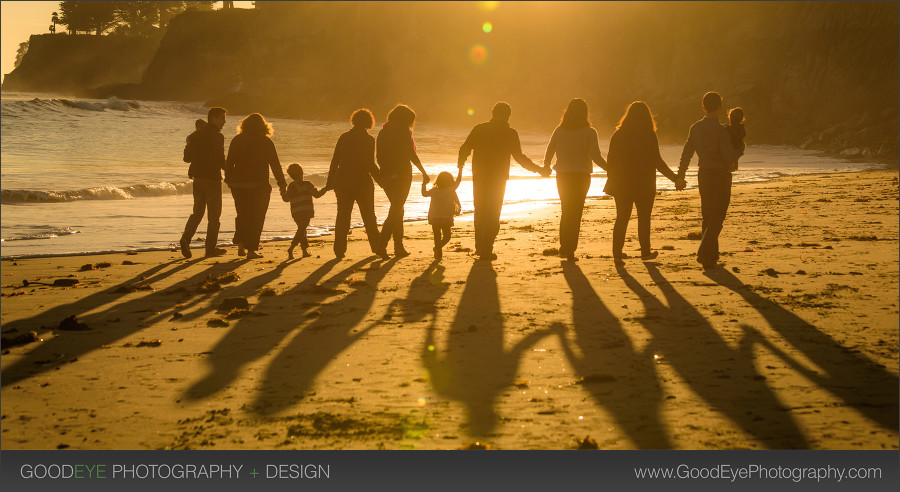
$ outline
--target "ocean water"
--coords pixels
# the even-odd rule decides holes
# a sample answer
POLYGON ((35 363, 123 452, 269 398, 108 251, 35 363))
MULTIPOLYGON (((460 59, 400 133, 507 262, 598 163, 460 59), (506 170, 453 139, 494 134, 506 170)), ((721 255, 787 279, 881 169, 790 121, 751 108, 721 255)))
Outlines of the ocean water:
MULTIPOLYGON (((2 258, 172 248, 177 243, 192 207, 191 185, 182 156, 185 137, 192 131, 196 118, 205 118, 206 110, 200 103, 79 99, 63 95, 3 93, 0 138, 0 229, 2 258)), ((303 166, 308 180, 323 187, 335 143, 350 123, 272 118, 273 138, 283 166, 296 162, 303 166)), ((763 181, 784 175, 857 171, 883 167, 877 163, 855 162, 825 157, 794 148, 749 145, 734 181, 738 182, 763 181)), ((446 128, 419 122, 415 128, 416 148, 426 170, 433 178, 441 171, 456 173, 457 150, 471 128, 446 128)), ((505 200, 504 214, 559 200, 554 179, 538 177, 513 163, 505 200)), ((283 239, 292 237, 296 229, 286 205, 274 189, 262 238, 283 239)), ((330 235, 336 211, 333 192, 315 201, 316 216, 310 223, 309 236, 330 235)), ((550 135, 519 130, 524 153, 540 164, 550 135)), ((406 209, 406 220, 422 219, 427 216, 428 202, 420 193, 421 180, 416 172, 406 209)), ((219 242, 226 244, 233 234, 234 206, 226 187, 219 242)), ((459 193, 465 215, 472 212, 471 166, 467 164, 459 193)), ((672 169, 677 168, 680 145, 663 145, 660 153, 672 169)), ((589 197, 601 197, 606 178, 603 172, 593 174, 589 197)), ((376 187, 376 214, 380 222, 386 215, 389 203, 381 189, 376 187)), ((223 131, 227 146, 242 115, 230 115, 223 131)), ((696 186, 696 159, 688 172, 688 186, 696 186)), ((201 248, 206 221, 201 223, 194 245, 201 248)), ((659 189, 673 189, 672 184, 660 175, 659 189)), ((600 141, 605 156, 609 141, 600 141)), ((361 220, 354 210, 354 226, 361 220)), ((375 136, 380 123, 370 131, 375 136)))

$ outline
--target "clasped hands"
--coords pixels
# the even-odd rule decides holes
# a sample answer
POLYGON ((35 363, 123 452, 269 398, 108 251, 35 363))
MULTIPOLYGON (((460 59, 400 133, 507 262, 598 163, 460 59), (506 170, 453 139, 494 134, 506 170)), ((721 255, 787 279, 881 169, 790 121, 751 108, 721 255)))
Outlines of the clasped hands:
POLYGON ((547 177, 551 176, 552 172, 551 166, 548 164, 544 166, 537 172, 543 177, 547 177))
POLYGON ((683 178, 679 177, 674 180, 675 188, 677 191, 681 191, 685 189, 687 184, 686 185, 686 180, 683 178))

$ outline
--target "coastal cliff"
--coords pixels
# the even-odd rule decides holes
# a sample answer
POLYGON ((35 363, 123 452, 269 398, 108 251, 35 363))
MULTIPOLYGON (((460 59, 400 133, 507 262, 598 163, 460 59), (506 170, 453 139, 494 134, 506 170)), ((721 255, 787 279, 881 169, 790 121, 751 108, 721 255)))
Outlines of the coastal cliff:
POLYGON ((369 107, 380 121, 396 102, 412 105, 421 120, 466 126, 487 119, 491 105, 500 99, 511 102, 515 126, 550 132, 571 97, 584 97, 590 105, 594 125, 607 136, 631 100, 646 100, 658 119, 660 140, 667 143, 683 142, 689 125, 703 115, 698 104, 703 93, 715 89, 724 95, 726 108, 741 106, 746 111, 749 144, 793 145, 851 157, 896 161, 898 154, 898 80, 898 35, 900 12, 897 2, 622 2, 502 2, 495 10, 486 10, 482 2, 443 3, 421 2, 258 2, 257 8, 183 13, 172 20, 138 86, 107 87, 105 95, 136 98, 198 100, 227 107, 234 114, 258 111, 268 115, 318 119, 345 119, 354 108, 369 107))
POLYGON ((30 35, 28 49, 19 66, 4 78, 1 90, 15 92, 53 92, 89 96, 92 89, 110 84, 139 83, 159 44, 159 38, 54 34, 30 35))

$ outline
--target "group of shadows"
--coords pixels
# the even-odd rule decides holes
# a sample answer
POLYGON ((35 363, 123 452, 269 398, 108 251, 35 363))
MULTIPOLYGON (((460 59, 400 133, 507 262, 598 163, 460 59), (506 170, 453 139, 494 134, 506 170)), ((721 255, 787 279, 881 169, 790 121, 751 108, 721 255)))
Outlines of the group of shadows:
MULTIPOLYGON (((762 315, 771 327, 821 371, 812 371, 747 324, 737 349, 725 342, 709 320, 675 289, 653 262, 642 264, 664 298, 655 296, 623 267, 617 268, 623 282, 642 300, 645 316, 636 319, 652 337, 641 351, 635 349, 620 320, 609 309, 577 264, 563 261, 561 270, 571 291, 573 327, 558 323, 531 331, 511 347, 504 347, 504 324, 496 273, 490 262, 473 262, 443 348, 434 349, 442 311, 437 306, 450 284, 433 280, 445 268, 434 261, 411 283, 406 297, 392 300, 384 316, 363 325, 382 281, 397 261, 369 257, 328 276, 340 262, 329 260, 292 288, 273 296, 261 296, 251 312, 271 313, 282 307, 297 311, 297 318, 244 316, 236 321, 211 351, 208 372, 185 389, 183 398, 195 401, 211 398, 237 380, 247 365, 264 356, 293 334, 292 340, 277 353, 258 380, 255 401, 246 408, 264 417, 297 405, 310 392, 317 377, 333 359, 389 318, 411 323, 430 320, 420 355, 437 395, 464 403, 468 410, 468 434, 487 437, 497 426, 496 401, 514 382, 521 356, 544 337, 559 336, 564 352, 578 376, 613 375, 615 383, 584 386, 598 405, 606 409, 621 430, 641 449, 669 449, 675 445, 660 412, 665 397, 652 355, 661 353, 672 368, 710 408, 720 413, 768 448, 809 448, 811 443, 756 369, 752 352, 760 345, 778 356, 786 365, 888 431, 898 431, 898 378, 861 354, 848 351, 832 338, 772 300, 759 295, 723 268, 706 274, 713 282, 735 293, 762 315), (336 296, 337 288, 350 290, 336 296)), ((248 260, 216 263, 170 287, 114 303, 123 290, 158 282, 201 261, 197 260, 175 260, 152 267, 129 280, 31 317, 6 323, 4 329, 32 330, 74 314, 93 329, 88 333, 64 333, 35 346, 19 360, 2 371, 2 387, 7 387, 80 356, 139 333, 145 327, 168 318, 179 292, 188 299, 181 302, 185 325, 209 314, 228 296, 251 295, 277 279, 296 259, 280 263, 274 269, 217 292, 193 292, 206 278, 241 268, 248 260), (155 313, 139 321, 136 313, 155 313)))

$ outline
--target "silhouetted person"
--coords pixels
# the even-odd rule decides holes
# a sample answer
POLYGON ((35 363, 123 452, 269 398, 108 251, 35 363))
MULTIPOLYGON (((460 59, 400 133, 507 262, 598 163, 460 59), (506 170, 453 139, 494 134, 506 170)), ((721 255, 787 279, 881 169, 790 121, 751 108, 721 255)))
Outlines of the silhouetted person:
POLYGON ((302 250, 302 257, 309 257, 308 247, 309 247, 306 230, 314 213, 313 198, 319 198, 327 192, 326 187, 319 191, 311 182, 303 180, 304 174, 303 168, 298 164, 291 164, 287 169, 287 173, 293 180, 281 194, 283 200, 290 203, 291 215, 298 228, 288 250, 288 258, 293 260, 293 251, 299 243, 302 250))
MULTIPOLYGON (((745 144, 744 140, 746 133, 744 126, 744 112, 742 108, 738 107, 731 109, 728 113, 729 122, 724 127, 729 134, 733 147, 743 153, 745 149, 745 144)), ((738 161, 736 160, 729 165, 732 172, 738 171, 738 161)))
POLYGON ((626 232, 633 208, 637 208, 638 220, 638 234, 642 260, 652 260, 658 256, 658 252, 652 251, 650 243, 651 215, 656 193, 656 172, 658 171, 675 183, 677 189, 684 189, 684 184, 668 166, 660 156, 658 140, 656 134, 656 125, 648 106, 643 101, 635 101, 629 105, 610 140, 608 180, 604 192, 614 196, 617 212, 613 233, 612 249, 615 263, 621 264, 627 255, 623 253, 626 232))
POLYGON ((258 249, 272 190, 269 180, 271 171, 275 178, 281 192, 285 191, 287 185, 275 146, 270 137, 273 132, 272 126, 257 112, 244 118, 238 127, 237 134, 231 141, 226 162, 226 181, 231 189, 236 211, 234 242, 238 245, 238 255, 246 254, 248 259, 261 258, 258 249))
POLYGON ((722 103, 721 96, 715 92, 708 92, 703 96, 702 107, 706 113, 705 117, 691 126, 688 138, 684 146, 679 168, 678 177, 683 179, 694 153, 698 154, 698 182, 701 199, 701 212, 703 221, 701 242, 697 254, 697 260, 705 268, 716 268, 719 257, 718 237, 722 229, 730 201, 732 178, 730 163, 736 162, 743 152, 733 146, 729 134, 719 122, 722 103))
POLYGON ((574 253, 577 248, 584 205, 591 182, 591 172, 595 163, 605 170, 607 164, 600 152, 597 132, 591 125, 588 118, 588 105, 583 99, 576 98, 569 103, 558 127, 554 130, 544 158, 544 173, 549 175, 552 160, 555 154, 557 161, 555 165, 557 186, 561 205, 561 213, 559 234, 560 240, 559 256, 572 261, 577 261, 574 253))
POLYGON ((403 246, 403 227, 404 205, 408 197, 412 180, 412 163, 418 168, 423 177, 423 183, 428 183, 429 179, 417 155, 412 133, 416 114, 406 105, 398 105, 389 113, 387 121, 379 132, 376 141, 376 158, 381 174, 380 184, 383 188, 390 202, 390 209, 382 225, 380 247, 385 250, 389 241, 393 237, 395 255, 400 258, 410 255, 403 246))
POLYGON ((436 179, 431 191, 426 189, 427 183, 423 180, 422 187, 422 195, 431 197, 428 215, 428 222, 432 227, 434 238, 434 257, 439 261, 442 257, 442 249, 449 241, 451 237, 451 231, 454 221, 453 217, 461 212, 461 205, 456 191, 462 179, 462 168, 459 168, 455 182, 450 172, 441 172, 436 179))
POLYGON ((196 130, 187 138, 183 160, 190 163, 188 174, 193 181, 193 211, 186 224, 180 243, 181 252, 187 258, 191 258, 190 243, 206 211, 208 224, 205 244, 206 256, 219 256, 226 253, 224 249, 216 248, 222 208, 222 177, 221 170, 225 167, 224 137, 221 132, 226 120, 226 109, 218 107, 208 109, 208 123, 198 119, 195 125, 196 130))
POLYGON ((474 151, 472 162, 474 207, 475 253, 480 259, 493 260, 498 257, 493 252, 493 245, 499 230, 499 224, 506 184, 509 177, 510 157, 514 158, 523 168, 541 174, 543 170, 522 153, 518 132, 509 126, 510 106, 504 102, 499 102, 493 107, 491 120, 475 126, 459 150, 458 167, 463 168, 469 155, 474 151))
POLYGON ((337 202, 337 211, 335 229, 334 251, 337 258, 343 258, 346 252, 351 215, 354 203, 358 206, 372 252, 384 258, 388 256, 381 244, 374 211, 374 189, 373 178, 380 181, 380 172, 375 163, 375 139, 366 131, 374 125, 374 117, 368 109, 359 109, 351 115, 352 129, 340 135, 335 148, 325 189, 334 189, 337 202))

